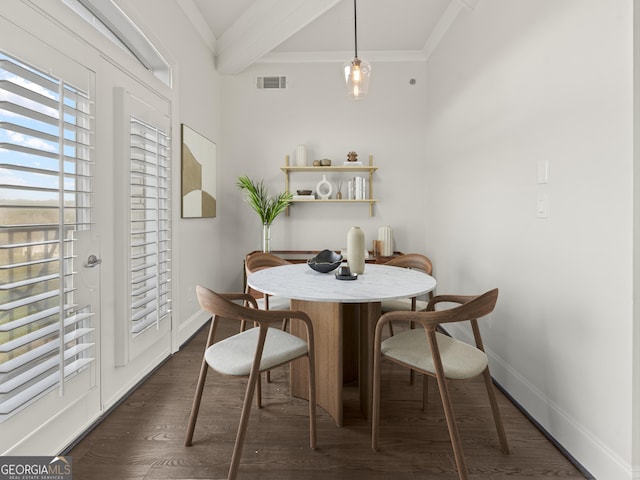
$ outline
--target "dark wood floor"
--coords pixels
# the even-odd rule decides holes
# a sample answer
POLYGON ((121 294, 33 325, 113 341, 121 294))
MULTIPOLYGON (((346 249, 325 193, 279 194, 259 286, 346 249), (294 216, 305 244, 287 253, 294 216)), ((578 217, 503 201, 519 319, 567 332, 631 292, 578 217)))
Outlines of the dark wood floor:
MULTIPOLYGON (((308 446, 307 402, 288 396, 287 370, 283 367, 273 372, 272 383, 263 383, 263 410, 253 409, 240 468, 240 479, 281 480, 354 480, 457 479, 452 450, 435 381, 430 384, 428 415, 421 411, 421 384, 409 386, 407 371, 388 364, 383 369, 380 452, 373 452, 370 447, 370 425, 358 412, 356 387, 345 387, 345 425, 339 428, 323 409, 318 409, 318 449, 312 452, 308 446)), ((187 345, 169 360, 68 453, 72 456, 74 478, 80 480, 148 480, 225 479, 234 442, 246 380, 222 377, 210 371, 192 447, 185 447, 183 441, 206 335, 204 329, 187 345)), ((511 450, 510 456, 500 452, 483 384, 480 380, 452 383, 452 395, 471 479, 496 479, 585 478, 499 391, 498 398, 511 450)))

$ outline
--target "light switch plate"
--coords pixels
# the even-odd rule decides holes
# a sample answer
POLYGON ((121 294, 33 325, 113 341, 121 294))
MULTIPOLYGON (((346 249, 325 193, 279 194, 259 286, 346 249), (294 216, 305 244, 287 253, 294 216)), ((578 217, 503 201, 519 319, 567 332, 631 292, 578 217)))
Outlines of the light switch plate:
POLYGON ((537 184, 544 184, 548 183, 548 160, 538 160, 537 167, 537 184))
POLYGON ((549 208, 548 203, 548 197, 546 193, 538 193, 537 200, 537 207, 536 214, 537 218, 548 218, 548 213, 549 208))

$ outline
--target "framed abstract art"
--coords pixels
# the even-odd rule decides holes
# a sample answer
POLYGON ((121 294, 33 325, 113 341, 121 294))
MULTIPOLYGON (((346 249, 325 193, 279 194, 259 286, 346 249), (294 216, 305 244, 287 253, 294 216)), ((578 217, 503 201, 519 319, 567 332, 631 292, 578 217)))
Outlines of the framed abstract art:
POLYGON ((216 144, 184 124, 181 124, 181 183, 182 187, 181 196, 182 210, 182 218, 211 218, 216 217, 216 144))

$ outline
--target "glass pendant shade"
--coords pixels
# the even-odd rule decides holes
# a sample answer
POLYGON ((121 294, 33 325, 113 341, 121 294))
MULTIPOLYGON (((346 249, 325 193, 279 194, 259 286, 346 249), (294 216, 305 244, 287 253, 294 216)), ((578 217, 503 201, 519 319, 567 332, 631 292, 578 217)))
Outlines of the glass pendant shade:
POLYGON ((354 57, 351 61, 344 64, 344 72, 348 93, 350 97, 357 100, 361 98, 368 93, 369 81, 371 73, 371 65, 365 60, 358 58, 357 25, 357 11, 356 0, 354 0, 354 44, 355 50, 354 57))
POLYGON ((371 73, 371 65, 365 60, 355 57, 352 61, 345 64, 344 67, 345 79, 347 87, 348 93, 352 98, 356 99, 360 98, 368 93, 369 81, 371 73))

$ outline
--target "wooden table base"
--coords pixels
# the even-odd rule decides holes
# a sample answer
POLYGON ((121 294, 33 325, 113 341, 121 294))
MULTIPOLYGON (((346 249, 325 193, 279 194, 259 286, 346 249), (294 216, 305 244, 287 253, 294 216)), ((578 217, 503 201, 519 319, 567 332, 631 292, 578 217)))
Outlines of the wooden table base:
MULTIPOLYGON (((291 300, 291 309, 305 311, 312 320, 315 338, 316 393, 317 403, 331 415, 339 426, 343 426, 343 385, 357 380, 359 388, 361 411, 366 418, 370 418, 372 401, 373 337, 376 322, 381 313, 380 303, 347 304, 296 300, 291 300)), ((291 395, 302 398, 308 398, 306 368, 298 362, 292 362, 291 367, 291 395)), ((294 321, 291 326, 291 332, 303 338, 304 333, 300 326, 294 321)))

